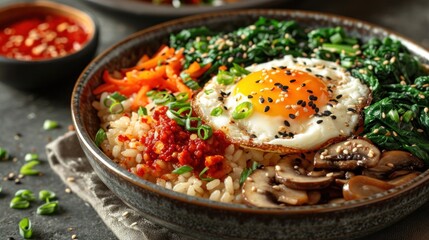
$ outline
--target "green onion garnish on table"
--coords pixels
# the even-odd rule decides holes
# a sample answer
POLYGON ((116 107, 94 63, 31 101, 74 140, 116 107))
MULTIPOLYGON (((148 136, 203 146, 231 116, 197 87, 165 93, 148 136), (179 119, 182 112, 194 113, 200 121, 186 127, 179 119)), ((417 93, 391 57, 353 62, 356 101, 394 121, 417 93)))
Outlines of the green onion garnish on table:
POLYGON ((26 176, 34 175, 38 175, 40 172, 37 170, 32 168, 35 166, 39 164, 40 164, 40 162, 36 160, 32 160, 23 165, 20 170, 20 173, 26 176))
POLYGON ((0 148, 0 160, 7 160, 9 157, 7 150, 1 147, 0 148))
POLYGON ((56 196, 57 195, 53 192, 48 190, 43 190, 39 191, 39 199, 43 201, 47 202, 55 198, 56 196))
POLYGON ((57 121, 55 121, 47 119, 47 120, 44 121, 43 128, 45 130, 49 130, 57 128, 59 125, 57 121))
POLYGON ((48 215, 52 214, 56 212, 58 208, 58 201, 54 201, 52 202, 48 202, 42 205, 37 208, 37 214, 42 215, 48 215))
POLYGON ((26 162, 34 160, 39 160, 39 155, 35 153, 27 153, 24 158, 24 159, 26 162))
POLYGON ((21 219, 18 225, 19 225, 19 232, 21 236, 25 239, 28 239, 32 237, 32 227, 31 222, 29 218, 25 217, 26 218, 21 219))

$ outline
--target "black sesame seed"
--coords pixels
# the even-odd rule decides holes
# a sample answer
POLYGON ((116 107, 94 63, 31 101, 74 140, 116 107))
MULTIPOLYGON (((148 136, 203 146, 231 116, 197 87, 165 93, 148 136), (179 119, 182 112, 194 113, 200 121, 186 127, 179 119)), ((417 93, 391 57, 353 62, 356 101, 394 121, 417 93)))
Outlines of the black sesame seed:
POLYGON ((223 101, 225 99, 223 97, 219 96, 218 99, 219 101, 223 101))
POLYGON ((290 127, 290 123, 286 120, 284 120, 284 125, 288 127, 290 127))
POLYGON ((314 109, 317 114, 319 112, 319 108, 315 107, 314 109))
POLYGON ((286 69, 288 67, 286 66, 281 66, 278 68, 282 69, 286 69))
POLYGON ((312 70, 308 68, 304 69, 309 72, 312 72, 312 70))
POLYGON ((302 82, 301 87, 305 87, 306 85, 307 84, 303 83, 302 82))
POLYGON ((289 87, 287 86, 282 86, 282 91, 287 92, 289 87))
POLYGON ((256 80, 255 83, 260 83, 262 81, 260 80, 256 80))
POLYGON ((318 99, 317 96, 311 95, 309 96, 309 100, 316 101, 318 99))
POLYGON ((336 99, 339 99, 343 96, 340 94, 336 96, 336 99))
POLYGON ((282 86, 282 84, 278 82, 277 82, 273 84, 275 85, 273 86, 278 86, 276 87, 281 86, 282 86))
POLYGON ((330 116, 334 121, 337 117, 335 115, 332 115, 330 116))
POLYGON ((292 79, 291 81, 290 79, 290 83, 292 83, 296 82, 296 79, 292 79))
POLYGON ((320 124, 324 121, 323 120, 319 120, 315 123, 320 124))
POLYGON ((306 102, 304 100, 301 105, 302 107, 306 107, 306 102))
POLYGON ((286 73, 286 75, 292 75, 291 71, 289 70, 287 70, 286 73))
POLYGON ((326 104, 331 107, 332 107, 334 106, 330 103, 326 104))
POLYGON ((248 95, 249 100, 250 99, 254 97, 252 95, 248 95))
POLYGON ((265 106, 264 111, 264 112, 268 112, 270 110, 270 106, 265 106))
POLYGON ((308 93, 313 94, 313 91, 311 90, 307 90, 308 93))
POLYGON ((226 110, 227 110, 229 109, 225 106, 222 107, 226 110))
POLYGON ((259 103, 261 103, 261 104, 265 102, 265 99, 262 97, 259 98, 259 103))
POLYGON ((273 99, 269 97, 268 96, 267 101, 271 103, 272 101, 273 103, 273 99))
POLYGON ((291 132, 288 133, 290 134, 288 134, 290 138, 293 138, 294 136, 295 135, 291 132))
POLYGON ((319 78, 323 78, 323 76, 319 74, 314 75, 319 78))
POLYGON ((303 100, 298 100, 297 103, 297 105, 301 105, 303 102, 303 100))
POLYGON ((293 114, 289 114, 289 116, 291 119, 295 119, 297 117, 293 114))
POLYGON ((328 116, 329 116, 333 113, 331 111, 327 110, 326 109, 323 113, 323 115, 328 116))
POLYGON ((251 138, 255 138, 258 137, 254 134, 251 134, 250 136, 251 138))
POLYGON ((329 101, 338 103, 339 102, 335 99, 330 99, 329 101))
POLYGON ((325 77, 329 80, 332 80, 331 77, 327 76, 325 77))
POLYGON ((352 108, 348 108, 347 110, 355 113, 358 112, 356 110, 352 108))

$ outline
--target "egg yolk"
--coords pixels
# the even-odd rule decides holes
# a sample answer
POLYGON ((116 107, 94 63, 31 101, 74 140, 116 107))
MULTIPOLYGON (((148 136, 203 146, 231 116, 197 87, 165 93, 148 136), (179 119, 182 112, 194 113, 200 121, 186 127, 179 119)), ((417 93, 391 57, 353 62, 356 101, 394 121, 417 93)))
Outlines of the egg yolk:
POLYGON ((323 80, 309 73, 302 71, 283 68, 275 68, 267 70, 263 70, 251 73, 238 82, 233 91, 233 95, 241 94, 245 95, 253 105, 255 111, 271 116, 281 116, 287 119, 293 119, 300 120, 307 119, 312 115, 319 112, 319 106, 325 106, 329 100, 328 88, 323 80))

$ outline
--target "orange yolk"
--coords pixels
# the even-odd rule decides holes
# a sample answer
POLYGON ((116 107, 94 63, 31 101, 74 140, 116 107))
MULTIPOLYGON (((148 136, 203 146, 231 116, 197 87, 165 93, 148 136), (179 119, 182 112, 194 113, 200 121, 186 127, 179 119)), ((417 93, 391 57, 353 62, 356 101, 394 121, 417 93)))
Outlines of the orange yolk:
POLYGON ((255 111, 271 116, 281 116, 288 119, 294 119, 298 120, 307 119, 312 115, 319 111, 319 106, 323 106, 327 104, 329 97, 327 86, 321 79, 304 71, 277 68, 276 69, 264 70, 251 73, 238 82, 233 93, 235 95, 240 93, 246 96, 252 103, 255 111))

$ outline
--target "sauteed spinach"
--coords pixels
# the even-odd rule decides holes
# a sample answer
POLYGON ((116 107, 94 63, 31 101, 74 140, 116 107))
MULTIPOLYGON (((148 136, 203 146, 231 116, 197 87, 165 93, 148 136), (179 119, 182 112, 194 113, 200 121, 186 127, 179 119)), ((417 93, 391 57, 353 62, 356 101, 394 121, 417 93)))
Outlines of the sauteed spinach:
POLYGON ((280 21, 271 19, 261 18, 252 25, 229 33, 216 33, 204 27, 184 30, 170 36, 170 46, 175 47, 185 46, 186 67, 195 61, 202 63, 212 63, 212 67, 199 81, 201 86, 217 71, 220 66, 232 67, 234 63, 246 66, 255 63, 261 63, 288 55, 296 57, 310 57, 339 62, 345 68, 354 76, 366 83, 372 89, 372 103, 364 110, 364 130, 362 134, 383 149, 408 151, 429 164, 429 77, 423 66, 408 50, 400 41, 387 37, 383 39, 372 39, 364 43, 361 39, 348 35, 341 27, 321 28, 309 31, 294 21, 280 21))

